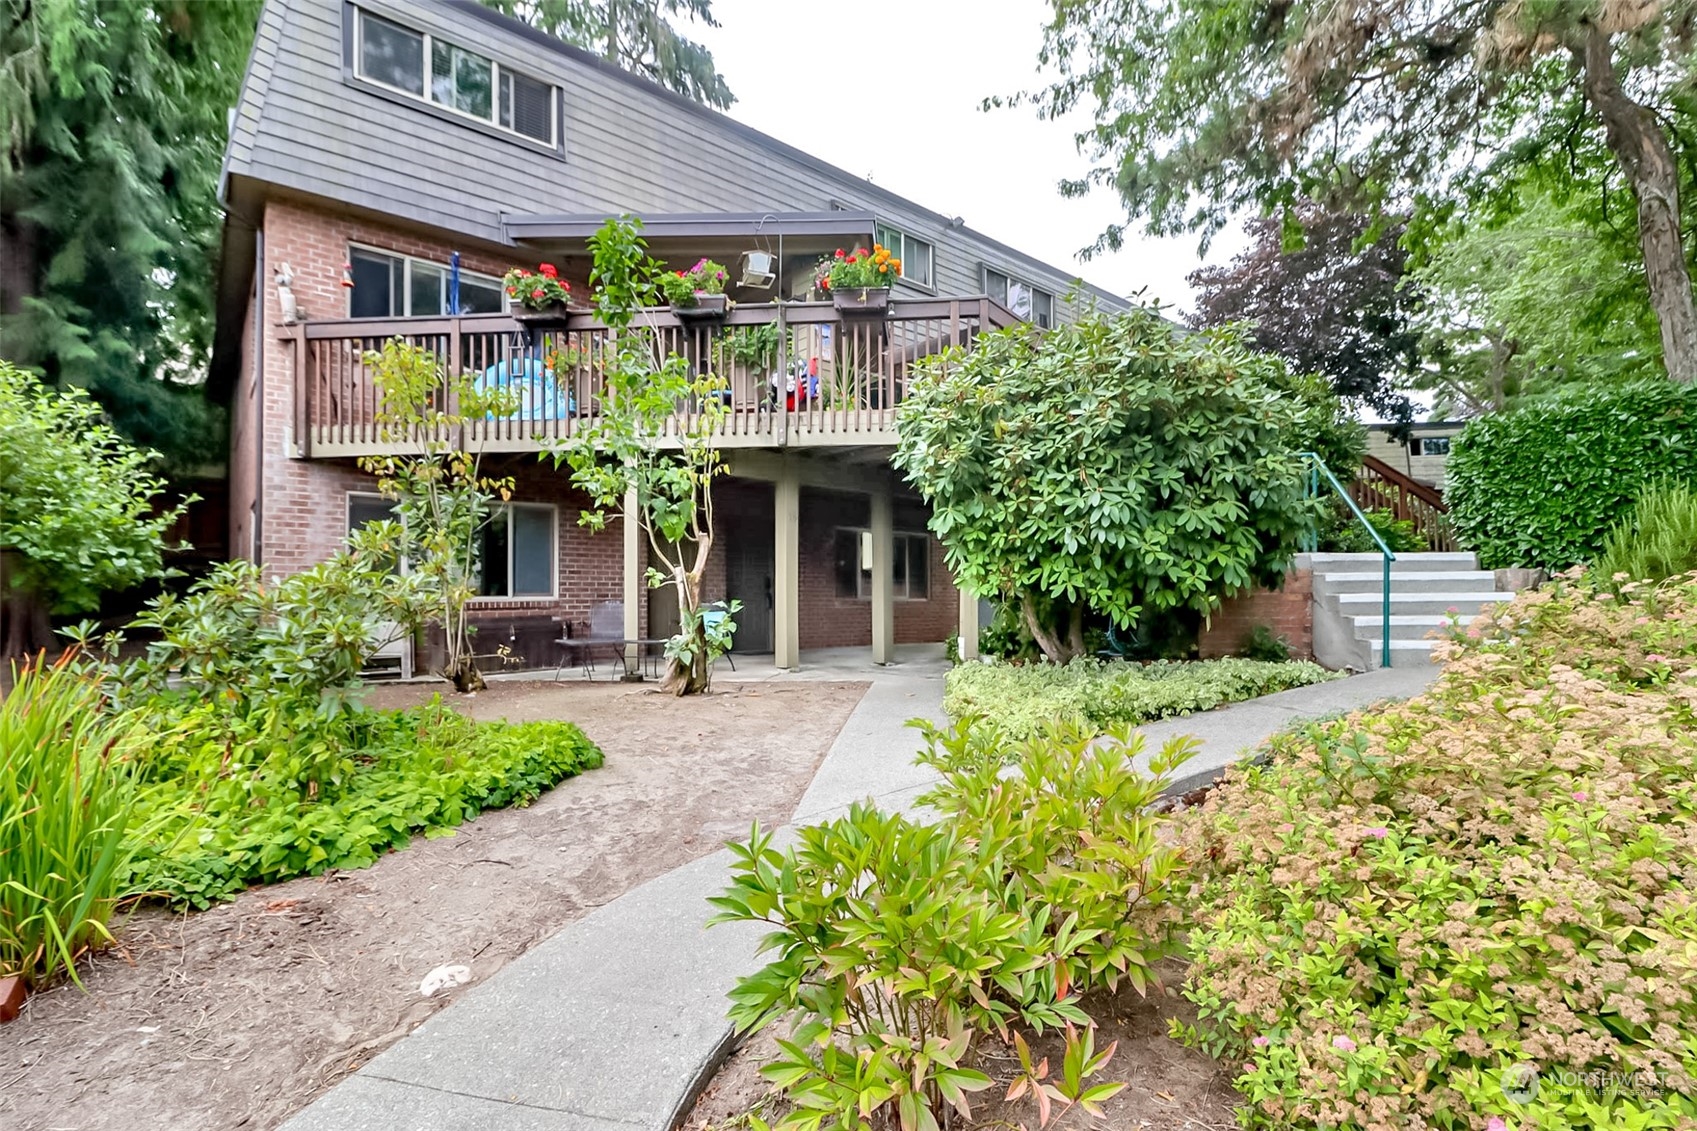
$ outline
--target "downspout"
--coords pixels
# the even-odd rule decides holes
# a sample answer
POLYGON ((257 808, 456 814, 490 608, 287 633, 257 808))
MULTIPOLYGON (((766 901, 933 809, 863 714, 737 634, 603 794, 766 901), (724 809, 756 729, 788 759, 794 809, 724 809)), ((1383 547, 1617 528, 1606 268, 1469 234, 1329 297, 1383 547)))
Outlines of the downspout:
POLYGON ((256 567, 263 564, 264 477, 266 444, 264 423, 266 394, 264 361, 265 287, 265 232, 262 224, 256 226, 256 243, 253 298, 254 385, 255 417, 254 487, 252 545, 253 560, 256 567))

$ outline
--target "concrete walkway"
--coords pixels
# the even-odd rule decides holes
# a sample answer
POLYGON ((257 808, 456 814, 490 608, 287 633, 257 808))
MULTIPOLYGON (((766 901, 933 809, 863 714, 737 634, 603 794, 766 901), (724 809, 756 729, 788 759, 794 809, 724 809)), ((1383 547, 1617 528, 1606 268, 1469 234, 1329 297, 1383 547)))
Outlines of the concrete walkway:
MULTIPOLYGON (((291 1120, 283 1131, 671 1131, 732 1041, 724 997, 738 977, 759 967, 754 948, 766 929, 755 923, 704 928, 711 911, 705 900, 727 882, 730 854, 722 850, 644 884, 574 922, 462 996, 291 1120)), ((935 779, 911 761, 919 743, 904 722, 918 715, 940 721, 944 662, 935 646, 924 652, 903 649, 897 665, 881 669, 865 664, 864 650, 823 661, 798 675, 750 669, 720 679, 864 678, 872 682, 795 811, 794 825, 827 819, 869 795, 888 808, 904 808, 935 779)), ((1418 693, 1436 675, 1436 665, 1385 670, 1143 727, 1151 750, 1175 732, 1202 736, 1204 751, 1186 767, 1182 789, 1213 777, 1242 752, 1295 721, 1418 693)))

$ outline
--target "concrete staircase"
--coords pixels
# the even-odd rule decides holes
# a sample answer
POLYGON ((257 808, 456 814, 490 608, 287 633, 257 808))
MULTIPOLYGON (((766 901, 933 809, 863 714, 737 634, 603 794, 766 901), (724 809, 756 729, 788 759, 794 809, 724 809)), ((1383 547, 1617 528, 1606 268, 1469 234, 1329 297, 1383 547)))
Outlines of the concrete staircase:
MULTIPOLYGON (((1465 622, 1490 605, 1511 600, 1515 594, 1497 590, 1494 572, 1478 569, 1476 556, 1470 553, 1400 553, 1392 564, 1389 630, 1392 666, 1428 663, 1433 642, 1428 636, 1446 623, 1448 610, 1455 609, 1465 622)), ((1383 559, 1379 553, 1349 554, 1314 554, 1303 556, 1312 570, 1314 654, 1324 666, 1365 671, 1379 667, 1386 630, 1382 599, 1383 559)))

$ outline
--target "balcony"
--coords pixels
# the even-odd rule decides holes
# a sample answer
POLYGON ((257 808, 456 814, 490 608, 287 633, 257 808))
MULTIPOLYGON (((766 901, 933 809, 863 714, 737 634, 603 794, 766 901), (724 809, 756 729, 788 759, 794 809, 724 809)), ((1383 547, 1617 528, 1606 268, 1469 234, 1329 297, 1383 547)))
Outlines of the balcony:
MULTIPOLYGON (((668 309, 647 310, 638 322, 657 336, 660 350, 687 357, 697 373, 712 372, 723 380, 725 412, 715 432, 715 444, 724 448, 837 447, 894 446, 896 412, 921 361, 956 346, 970 348, 979 333, 1019 323, 1018 317, 986 296, 892 301, 887 318, 844 317, 828 302, 743 304, 715 323, 682 322, 668 309), (775 325, 762 358, 744 332, 775 325)), ((419 437, 392 436, 376 419, 377 389, 363 355, 397 336, 441 355, 446 372, 468 372, 480 386, 506 388, 516 397, 517 409, 510 416, 467 423, 456 443, 490 452, 535 452, 583 427, 599 410, 608 329, 590 314, 575 314, 547 329, 531 329, 505 314, 439 318, 315 321, 293 326, 281 339, 293 357, 295 449, 301 458, 340 458, 393 453, 415 447, 419 437)), ((699 406, 683 403, 673 418, 673 434, 690 426, 699 406)))

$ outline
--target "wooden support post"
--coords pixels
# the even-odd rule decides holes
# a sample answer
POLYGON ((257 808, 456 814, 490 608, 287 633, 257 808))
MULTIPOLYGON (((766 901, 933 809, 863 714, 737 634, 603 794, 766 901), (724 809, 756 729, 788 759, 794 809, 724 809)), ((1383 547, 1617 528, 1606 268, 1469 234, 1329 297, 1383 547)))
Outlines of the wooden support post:
POLYGON ((959 612, 958 617, 958 654, 962 662, 976 660, 979 656, 978 642, 981 629, 979 613, 979 599, 977 595, 961 587, 958 591, 959 612))
POLYGON ((886 483, 873 490, 870 501, 872 656, 874 663, 884 666, 894 661, 893 594, 892 589, 894 544, 891 490, 886 483))
MULTIPOLYGON (((642 533, 638 515, 639 501, 636 490, 627 491, 624 502, 623 537, 623 632, 625 640, 634 642, 641 637, 641 602, 644 589, 644 562, 642 533)), ((640 646, 634 643, 626 644, 626 663, 628 671, 641 673, 640 646)))
POLYGON ((774 666, 792 671, 799 666, 799 479, 793 467, 785 466, 774 484, 774 666))

